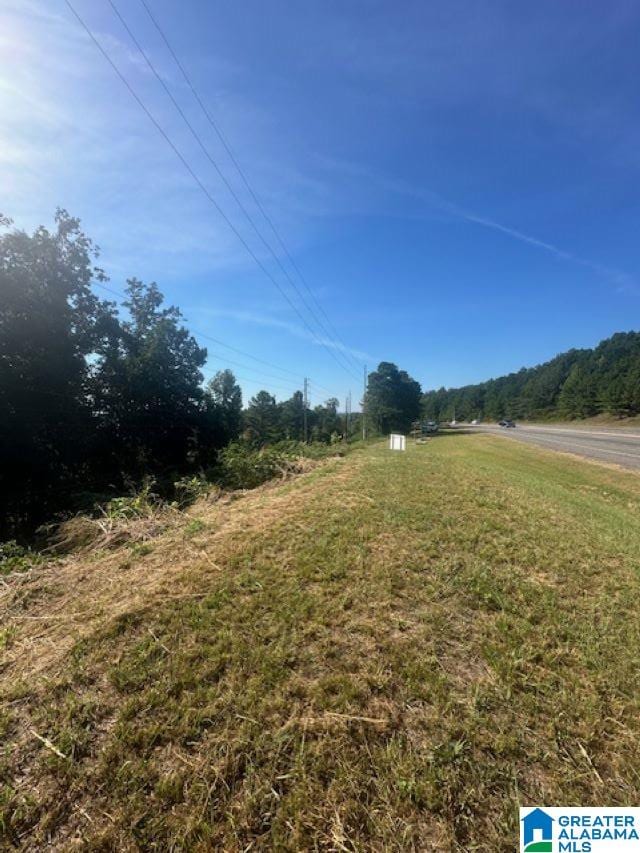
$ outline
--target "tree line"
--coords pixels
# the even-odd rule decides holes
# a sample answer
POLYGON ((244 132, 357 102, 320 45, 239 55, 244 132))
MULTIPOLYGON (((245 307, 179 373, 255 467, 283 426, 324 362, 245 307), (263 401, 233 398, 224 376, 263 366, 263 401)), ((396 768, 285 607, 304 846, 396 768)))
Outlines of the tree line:
MULTIPOLYGON (((305 404, 301 390, 280 403, 266 390, 261 390, 243 406, 242 393, 231 370, 222 370, 206 383, 202 371, 208 355, 184 325, 179 309, 166 305, 157 284, 128 279, 122 308, 96 294, 94 288, 107 280, 97 264, 98 251, 76 218, 58 209, 54 228, 38 227, 32 234, 13 228, 10 220, 1 216, 0 257, 0 539, 31 529, 61 513, 87 508, 152 478, 159 493, 168 497, 179 478, 212 470, 220 450, 236 440, 253 449, 283 441, 298 442, 304 439, 305 404)), ((393 364, 383 362, 370 377, 366 397, 371 432, 406 428, 419 411, 421 387, 393 364)), ((348 430, 337 399, 306 410, 307 438, 314 442, 332 443, 358 433, 361 427, 360 415, 353 415, 348 430)))
MULTIPOLYGON (((291 399, 277 404, 269 392, 260 391, 243 410, 242 393, 231 371, 224 369, 205 385, 202 370, 208 354, 183 325, 179 309, 165 306, 159 287, 132 278, 127 283, 123 312, 115 303, 98 297, 93 288, 107 279, 96 263, 97 250, 76 219, 59 209, 53 230, 41 226, 31 234, 11 228, 11 221, 2 217, 0 242, 0 536, 51 518, 55 513, 85 506, 98 497, 118 493, 151 474, 166 493, 178 477, 208 468, 215 460, 216 451, 238 437, 260 444, 281 439, 302 440, 303 402, 301 391, 294 393, 291 399)), ((342 429, 335 398, 307 413, 309 432, 314 440, 329 442, 342 429)))
POLYGON ((506 417, 524 419, 581 419, 604 413, 620 417, 640 414, 640 332, 618 332, 592 349, 572 349, 536 367, 524 368, 517 372, 481 383, 450 389, 442 388, 425 393, 423 397, 423 413, 426 418, 437 420, 448 420, 454 416, 459 420, 483 419, 496 420, 506 417))

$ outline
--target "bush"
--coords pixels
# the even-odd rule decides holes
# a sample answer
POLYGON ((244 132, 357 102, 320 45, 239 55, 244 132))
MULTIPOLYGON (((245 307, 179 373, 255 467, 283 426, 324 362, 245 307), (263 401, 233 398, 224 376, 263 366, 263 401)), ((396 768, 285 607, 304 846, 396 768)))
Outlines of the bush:
POLYGON ((287 458, 285 454, 273 448, 265 448, 257 450, 247 445, 238 442, 230 444, 220 452, 219 457, 218 477, 224 487, 238 489, 249 489, 254 488, 271 479, 281 473, 283 464, 287 458))
POLYGON ((112 498, 101 511, 106 518, 112 520, 129 520, 149 517, 154 514, 160 503, 159 497, 151 491, 152 487, 152 481, 146 481, 139 491, 134 491, 131 495, 112 498))
POLYGON ((214 472, 215 478, 224 487, 236 489, 252 489, 271 479, 302 472, 314 466, 314 461, 337 455, 341 455, 341 451, 322 443, 305 444, 295 441, 282 441, 273 445, 259 449, 242 442, 231 443, 219 453, 218 466, 214 472))
POLYGON ((196 475, 198 476, 184 477, 174 483, 174 491, 177 503, 180 508, 185 508, 189 506, 199 499, 209 497, 213 492, 216 496, 220 491, 218 486, 210 481, 202 475, 196 475))
POLYGON ((344 455, 345 451, 344 448, 329 445, 323 442, 313 442, 309 444, 291 440, 285 440, 275 443, 270 447, 290 459, 302 457, 315 460, 344 455))
POLYGON ((42 561, 40 555, 18 544, 14 539, 4 543, 0 543, 0 576, 7 575, 17 572, 25 572, 42 561))

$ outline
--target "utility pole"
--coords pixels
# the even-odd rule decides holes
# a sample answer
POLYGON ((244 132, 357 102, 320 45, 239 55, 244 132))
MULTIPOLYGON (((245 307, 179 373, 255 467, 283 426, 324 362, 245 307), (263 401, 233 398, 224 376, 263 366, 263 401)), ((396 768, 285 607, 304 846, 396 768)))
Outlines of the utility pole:
POLYGON ((367 368, 365 364, 364 369, 364 383, 363 390, 362 413, 362 435, 363 441, 366 440, 367 431, 366 428, 366 403, 367 381, 367 368))
POLYGON ((308 430, 307 417, 308 395, 308 380, 305 376, 304 381, 304 388, 303 411, 303 430, 304 442, 306 445, 308 436, 307 435, 308 430))
POLYGON ((348 441, 349 433, 349 400, 348 396, 345 396, 345 441, 348 441))

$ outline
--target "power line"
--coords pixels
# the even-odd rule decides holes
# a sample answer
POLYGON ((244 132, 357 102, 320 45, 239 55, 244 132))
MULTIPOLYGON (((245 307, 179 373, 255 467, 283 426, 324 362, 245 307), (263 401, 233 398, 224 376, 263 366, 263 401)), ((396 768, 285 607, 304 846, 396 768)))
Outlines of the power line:
POLYGON ((220 353, 215 353, 207 352, 208 357, 221 362, 239 367, 242 369, 248 370, 265 376, 270 380, 275 378, 277 382, 282 382, 290 385, 293 387, 300 387, 290 380, 286 380, 281 377, 274 377, 273 375, 244 364, 237 362, 219 354, 220 353))
POLYGON ((235 156, 231 147, 221 129, 206 107, 187 72, 168 39, 164 31, 151 11, 146 0, 141 0, 142 4, 177 66, 208 122, 217 135, 257 207, 270 228, 283 251, 309 294, 324 317, 335 338, 343 347, 342 352, 360 369, 361 363, 353 355, 342 339, 296 263, 290 253, 280 233, 264 207, 235 156))
MULTIPOLYGON (((289 388, 272 383, 269 383, 269 387, 281 391, 283 391, 291 396, 297 391, 301 391, 301 387, 297 387, 289 388)), ((253 379, 234 373, 234 378, 246 382, 259 386, 260 382, 255 379, 253 379)), ((214 379, 216 374, 209 371, 201 370, 201 372, 206 379, 214 379)))
POLYGON ((309 378, 308 381, 310 384, 314 385, 319 389, 333 396, 333 392, 331 390, 309 378))
POLYGON ((224 342, 219 339, 192 328, 192 332, 200 337, 222 346, 236 353, 252 359, 259 363, 281 371, 295 377, 299 377, 297 373, 286 368, 281 367, 273 363, 257 357, 224 342))
MULTIPOLYGON (((283 386, 272 383, 269 384, 269 389, 266 388, 262 390, 267 390, 274 388, 287 393, 292 397, 294 393, 304 394, 304 380, 298 387, 293 385, 288 388, 283 386)), ((261 384, 258 381, 249 377, 243 376, 234 372, 234 378, 257 385, 261 384)), ((322 399, 319 395, 312 395, 307 390, 307 398, 309 401, 312 396, 316 396, 316 405, 322 405, 324 401, 322 399)), ((214 378, 216 374, 210 372, 211 371, 201 370, 206 379, 214 378)))
MULTIPOLYGON (((305 382, 312 383, 310 379, 305 379, 292 371, 288 371, 296 378, 296 382, 258 370, 248 365, 244 365, 218 353, 207 352, 207 357, 220 362, 225 365, 232 364, 267 377, 270 388, 274 388, 292 395, 296 391, 301 393, 305 382), (287 383, 285 385, 278 383, 287 383)), ((92 282, 92 284, 125 301, 127 296, 101 282, 92 282)), ((55 397, 67 400, 73 395, 38 388, 37 394, 55 397)), ((233 371, 234 378, 257 385, 261 384, 261 380, 241 375, 233 371)), ((216 373, 204 368, 199 371, 206 379, 214 378, 216 373)), ((209 337, 203 334, 190 328, 191 334, 195 334, 201 337, 209 337)), ((310 396, 316 396, 319 401, 323 402, 319 392, 311 392, 310 396)), ((247 357, 262 361, 251 354, 238 350, 247 357)), ((263 362, 280 370, 286 370, 277 365, 273 365, 269 362, 263 362)), ((31 304, 37 304, 35 298, 30 298, 31 304)), ((34 393, 32 388, 24 393, 29 394, 34 393)), ((221 345, 229 347, 229 345, 219 341, 221 345)), ((183 315, 182 320, 188 321, 183 315)), ((333 393, 328 390, 329 395, 333 393)))
MULTIPOLYGON (((271 245, 265 238, 254 219, 213 157, 200 136, 189 120, 185 113, 135 35, 118 9, 114 0, 108 0, 111 7, 155 78, 161 86, 199 146, 236 202, 255 233, 272 257, 324 335, 334 343, 332 336, 307 301, 283 264, 271 245)), ((350 366, 342 351, 343 344, 338 350, 349 370, 350 366)))
MULTIPOLYGON (((261 373, 271 379, 275 379, 279 382, 287 382, 293 386, 294 383, 282 377, 276 376, 244 364, 239 363, 219 354, 211 353, 208 352, 208 356, 226 363, 234 364, 243 368, 257 373, 261 373)), ((125 301, 128 297, 118 291, 99 282, 95 282, 95 285, 125 301)), ((194 329, 191 329, 191 333, 203 338, 207 338, 224 346, 229 346, 218 340, 194 329)), ((298 380, 301 378, 298 374, 291 371, 287 371, 298 380)), ((275 365, 269 365, 282 371, 286 370, 275 365)), ((256 358, 247 353, 243 353, 249 357, 256 358)))
MULTIPOLYGON (((242 350, 238 349, 202 332, 191 328, 191 333, 201 338, 208 339, 268 366, 288 373, 296 379, 296 383, 286 379, 235 361, 218 353, 207 353, 208 356, 225 364, 232 364, 267 377, 270 381, 275 379, 277 383, 286 383, 297 391, 302 387, 300 383, 301 377, 296 373, 269 362, 258 358, 242 350)), ((127 299, 126 295, 100 282, 94 282, 95 286, 99 287, 109 293, 123 300, 127 299)), ((243 377, 236 374, 237 378, 253 383, 258 384, 259 380, 243 377)), ((284 385, 279 385, 269 382, 274 387, 279 387, 283 389, 284 385)), ((322 388, 319 384, 314 382, 317 387, 322 388)), ((332 392, 325 388, 330 395, 332 392)), ((187 318, 182 318, 187 322, 187 318)))
MULTIPOLYGON (((233 365, 245 370, 249 370, 261 374, 266 377, 270 385, 274 387, 278 387, 285 390, 293 389, 294 390, 300 390, 302 386, 302 382, 295 383, 290 380, 285 380, 280 377, 275 377, 262 371, 258 371, 251 367, 231 360, 219 354, 207 352, 207 357, 226 365, 233 365), (275 384, 272 379, 276 380, 275 384)), ((234 375, 246 381, 258 384, 266 380, 261 379, 242 377, 234 372, 234 375)))
POLYGON ((107 50, 102 46, 88 25, 77 11, 70 0, 65 0, 65 3, 137 103, 150 120, 181 162, 187 171, 216 210, 241 243, 256 264, 278 290, 303 323, 312 336, 331 356, 342 369, 346 370, 342 363, 337 359, 333 351, 318 336, 286 292, 256 254, 237 228, 229 218, 186 159, 153 115, 142 99, 136 92, 110 56, 107 50))
MULTIPOLYGON (((297 380, 300 378, 300 374, 289 368, 265 359, 237 347, 198 329, 189 324, 190 329, 192 334, 225 348, 237 354, 263 365, 288 374, 297 380)), ((94 286, 114 295, 121 299, 127 299, 127 296, 101 282, 94 282, 94 286)), ((313 379, 309 379, 309 382, 329 394, 333 396, 333 391, 313 379)), ((247 370, 256 370, 246 365, 245 366, 247 370)), ((189 323, 189 319, 183 315, 185 322, 189 323)), ((280 379, 283 377, 276 377, 280 379)))
MULTIPOLYGON (((243 356, 251 359, 259 363, 295 377, 298 380, 299 374, 295 372, 269 361, 265 360, 225 342, 220 339, 198 330, 191 327, 191 332, 199 337, 203 338, 243 356)), ((123 300, 129 297, 100 282, 94 282, 94 285, 114 295, 123 300)), ((187 323, 187 318, 184 318, 187 323)))

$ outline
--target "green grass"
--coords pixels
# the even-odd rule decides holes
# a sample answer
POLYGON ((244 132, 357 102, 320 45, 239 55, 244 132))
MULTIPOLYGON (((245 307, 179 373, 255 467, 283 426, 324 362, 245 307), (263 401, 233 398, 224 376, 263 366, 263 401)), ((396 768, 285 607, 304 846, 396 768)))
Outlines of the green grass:
MULTIPOLYGON (((104 596, 91 603, 91 580, 77 590, 78 601, 103 615, 89 627, 78 626, 78 641, 33 680, 22 671, 19 691, 11 693, 17 662, 0 675, 8 709, 0 724, 3 734, 0 826, 34 850, 52 840, 90 850, 366 850, 511 851, 517 847, 518 805, 635 805, 640 797, 639 651, 640 477, 485 435, 451 435, 394 454, 377 444, 275 488, 245 497, 224 508, 200 508, 175 539, 156 539, 151 553, 132 555, 129 549, 96 559, 94 569, 116 573, 126 554, 123 596, 137 583, 129 573, 160 573, 181 564, 164 588, 175 595, 155 595, 114 612, 104 596), (32 728, 66 756, 62 759, 28 733, 32 728)), ((63 638, 60 622, 16 620, 9 645, 43 642, 48 630, 63 638)), ((19 615, 45 613, 47 585, 32 591, 19 615)), ((80 612, 62 603, 55 612, 80 612)), ((64 574, 45 583, 64 585, 64 574)))

